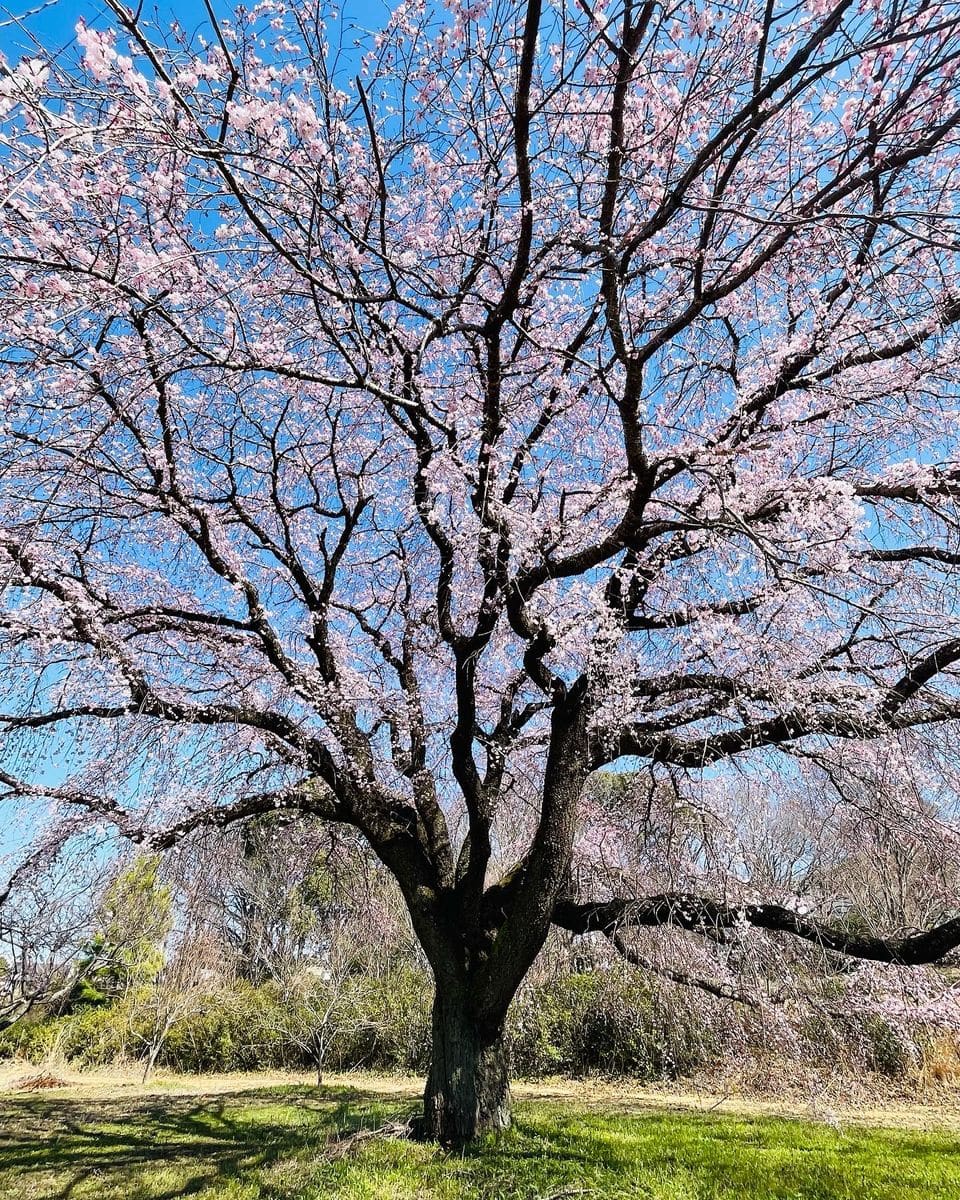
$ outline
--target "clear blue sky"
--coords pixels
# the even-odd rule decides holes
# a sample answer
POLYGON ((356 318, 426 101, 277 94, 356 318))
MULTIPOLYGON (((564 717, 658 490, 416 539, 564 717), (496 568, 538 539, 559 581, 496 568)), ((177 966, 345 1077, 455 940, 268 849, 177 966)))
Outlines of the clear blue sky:
MULTIPOLYGON (((36 53, 41 48, 47 51, 68 51, 73 42, 77 21, 82 17, 88 25, 105 27, 113 24, 105 0, 53 0, 47 3, 42 0, 0 0, 0 50, 10 63, 16 63, 25 54, 36 53)), ((204 0, 158 0, 144 5, 145 14, 152 20, 157 14, 162 25, 165 18, 175 18, 187 30, 206 21, 204 0)), ((395 0, 348 0, 338 6, 354 21, 379 27, 384 17, 395 5, 395 0)), ((234 9, 234 0, 213 0, 214 11, 226 14, 234 9)))
MULTIPOLYGON (((10 62, 16 62, 25 53, 36 52, 38 48, 55 52, 72 45, 78 20, 82 17, 88 25, 105 27, 114 23, 104 0, 22 0, 0 0, 0 49, 10 62)), ((151 19, 157 14, 162 25, 164 18, 175 18, 187 29, 203 23, 207 17, 203 0, 161 0, 144 6, 146 16, 151 19)), ((214 11, 229 12, 233 7, 232 0, 214 0, 214 11)), ((368 0, 362 0, 358 8, 372 8, 368 0)))
MULTIPOLYGON (((101 0, 57 0, 45 5, 42 0, 7 0, 0 7, 0 48, 9 62, 16 62, 22 55, 38 48, 55 51, 72 43, 76 23, 82 16, 89 25, 108 23, 105 16, 107 9, 101 0)), ((170 6, 180 12, 196 8, 198 12, 202 12, 202 3, 190 3, 170 6)))

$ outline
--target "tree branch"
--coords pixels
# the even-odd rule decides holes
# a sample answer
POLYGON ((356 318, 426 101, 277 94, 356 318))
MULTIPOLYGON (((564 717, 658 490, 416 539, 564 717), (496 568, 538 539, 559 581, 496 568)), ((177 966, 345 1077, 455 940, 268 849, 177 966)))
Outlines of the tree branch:
POLYGON ((927 930, 896 938, 859 935, 840 926, 773 904, 731 905, 689 893, 665 893, 641 899, 617 899, 595 902, 562 901, 554 909, 553 924, 576 934, 600 932, 611 938, 624 928, 673 926, 706 936, 715 936, 725 930, 746 925, 772 932, 785 933, 812 943, 824 950, 862 959, 905 966, 915 966, 937 962, 960 945, 960 917, 955 917, 927 930))

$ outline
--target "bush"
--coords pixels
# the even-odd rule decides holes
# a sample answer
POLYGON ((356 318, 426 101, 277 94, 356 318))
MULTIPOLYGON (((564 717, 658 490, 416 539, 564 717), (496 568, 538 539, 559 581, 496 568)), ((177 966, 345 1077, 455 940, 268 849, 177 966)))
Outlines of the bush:
MULTIPOLYGON (((184 1072, 309 1068, 315 1065, 309 1039, 310 1023, 336 1000, 325 1062, 326 1069, 343 1070, 365 1067, 387 1071, 425 1071, 430 1056, 430 983, 420 971, 399 968, 383 977, 351 976, 336 995, 319 979, 308 993, 287 992, 274 982, 258 986, 239 983, 205 997, 201 1005, 172 1025, 159 1056, 159 1064, 184 1072)), ((527 1077, 555 1073, 628 1075, 644 1079, 672 1078, 694 1071, 719 1051, 715 1014, 696 996, 677 988, 665 988, 616 972, 597 971, 563 976, 524 989, 510 1011, 507 1033, 515 1071, 527 1077)), ((143 1057, 151 1036, 152 1017, 134 995, 108 1005, 80 1007, 68 1016, 25 1022, 0 1035, 0 1054, 15 1054, 37 1063, 53 1054, 85 1066, 102 1066, 143 1057)))
POLYGON ((670 1079, 692 1072, 720 1053, 718 1015, 721 1010, 698 994, 617 972, 596 971, 559 977, 553 981, 524 989, 513 1008, 508 1030, 515 1071, 525 1076, 554 1073, 627 1075, 642 1079, 670 1079))
POLYGON ((341 1035, 334 1041, 333 1058, 342 1070, 362 1066, 385 1070, 424 1071, 429 1060, 431 1019, 430 1006, 432 987, 422 973, 408 969, 398 969, 358 988, 341 1035))
MULTIPOLYGON (((821 1009, 798 1021, 781 1010, 761 1014, 649 976, 597 969, 530 982, 522 989, 508 1015, 507 1036, 514 1071, 521 1076, 605 1074, 648 1080, 676 1079, 718 1062, 756 1055, 843 1068, 852 1075, 872 1071, 892 1079, 960 1077, 958 1044, 931 1040, 935 1031, 915 1030, 874 1015, 829 1015, 821 1009)), ((184 1072, 316 1068, 310 1026, 336 1001, 328 1026, 324 1070, 425 1071, 429 1060, 431 984, 421 971, 402 966, 382 976, 355 975, 335 987, 322 979, 311 980, 307 991, 266 984, 237 983, 204 997, 199 1006, 172 1025, 158 1059, 159 1064, 184 1072)), ((0 1034, 0 1057, 17 1055, 35 1063, 56 1057, 90 1067, 145 1058, 154 1022, 142 994, 133 993, 108 1005, 82 1007, 62 1017, 31 1017, 0 1034)))
POLYGON ((56 1021, 44 1017, 42 1013, 34 1013, 0 1032, 0 1059, 18 1057, 33 1063, 40 1062, 55 1055, 56 1021))
POLYGON ((871 1011, 845 1013, 814 1013, 801 1022, 798 1029, 798 1043, 793 1052, 811 1063, 842 1068, 847 1075, 875 1074, 893 1081, 902 1081, 916 1078, 921 1071, 923 1060, 923 1044, 932 1031, 914 1023, 896 1020, 871 1011))
POLYGON ((241 983, 221 990, 205 999, 202 1006, 178 1020, 170 1029, 158 1059, 161 1064, 183 1072, 250 1070, 299 1066, 299 1058, 278 1034, 281 1011, 280 998, 275 987, 267 985, 259 987, 241 983))
POLYGON ((920 1053, 912 1032, 895 1022, 879 1016, 869 1017, 865 1025, 867 1044, 866 1064, 868 1069, 892 1079, 904 1079, 913 1075, 919 1065, 920 1053))
POLYGON ((135 1041, 131 1006, 122 1000, 108 1006, 81 1007, 69 1015, 19 1023, 0 1035, 0 1054, 17 1055, 35 1064, 55 1057, 84 1066, 102 1066, 116 1063, 136 1055, 133 1045, 135 1041))
MULTIPOLYGON (((296 1011, 297 998, 274 982, 258 986, 238 983, 205 996, 200 1004, 171 1025, 157 1063, 184 1072, 306 1068, 314 1065, 304 1032, 309 1029, 310 1012, 296 1011)), ((328 985, 318 980, 310 997, 312 1013, 322 1012, 332 999, 337 1003, 334 1033, 327 1057, 328 1067, 341 1070, 363 1066, 386 1070, 424 1070, 429 1054, 429 986, 421 973, 406 968, 378 978, 352 976, 339 994, 323 994, 328 985)), ((26 1020, 0 1033, 0 1057, 18 1056, 37 1063, 54 1056, 84 1066, 103 1066, 143 1057, 153 1032, 153 1016, 144 1004, 145 995, 132 994, 108 1004, 79 1006, 69 1015, 26 1020)))
POLYGON ((322 980, 307 981, 306 985, 291 990, 282 997, 283 1010, 278 1016, 275 1026, 278 1035, 298 1056, 303 1065, 316 1065, 312 1052, 314 1030, 322 1026, 326 1040, 324 1066, 329 1069, 342 1070, 366 1067, 388 1070, 420 1070, 425 1067, 429 1051, 430 1016, 429 1011, 430 986, 422 973, 409 969, 397 969, 383 976, 352 975, 334 987, 322 980))

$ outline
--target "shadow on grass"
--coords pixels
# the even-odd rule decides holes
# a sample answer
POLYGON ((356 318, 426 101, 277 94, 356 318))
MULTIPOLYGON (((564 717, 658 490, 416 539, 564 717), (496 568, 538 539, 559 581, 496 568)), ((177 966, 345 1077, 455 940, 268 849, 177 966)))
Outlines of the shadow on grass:
POLYGON ((408 1095, 374 1096, 352 1088, 255 1088, 224 1095, 94 1100, 44 1096, 0 1097, 0 1196, 13 1200, 163 1200, 200 1195, 241 1200, 299 1200, 306 1196, 377 1195, 381 1171, 401 1172, 400 1196, 456 1195, 464 1200, 552 1196, 571 1188, 588 1197, 660 1197, 681 1200, 855 1200, 960 1200, 960 1147, 953 1136, 857 1128, 844 1131, 782 1119, 756 1119, 665 1111, 627 1115, 587 1112, 556 1104, 520 1103, 515 1128, 495 1143, 485 1142, 455 1154, 373 1139, 342 1156, 343 1138, 409 1117, 416 1107, 408 1095))
POLYGON ((281 1183, 263 1186, 263 1177, 284 1163, 302 1171, 323 1160, 341 1139, 413 1111, 410 1096, 372 1096, 350 1087, 304 1088, 294 1087, 245 1090, 216 1096, 79 1099, 33 1095, 0 1097, 0 1195, 6 1200, 28 1194, 38 1200, 68 1200, 73 1196, 161 1200, 193 1195, 230 1180, 254 1186, 253 1195, 285 1200, 300 1194, 281 1183))
POLYGON ((625 1116, 578 1113, 552 1106, 522 1107, 518 1117, 514 1144, 501 1146, 499 1170, 521 1177, 540 1171, 535 1183, 544 1196, 575 1181, 594 1187, 599 1195, 677 1196, 732 1200, 905 1200, 960 1200, 960 1146, 955 1136, 856 1127, 842 1130, 786 1118, 738 1118, 717 1114, 654 1112, 625 1116))

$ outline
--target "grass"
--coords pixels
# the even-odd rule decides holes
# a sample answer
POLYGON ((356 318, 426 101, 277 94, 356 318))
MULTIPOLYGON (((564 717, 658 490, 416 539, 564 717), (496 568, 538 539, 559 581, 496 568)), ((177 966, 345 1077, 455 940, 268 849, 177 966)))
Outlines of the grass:
POLYGON ((458 1200, 601 1200, 960 1200, 960 1146, 955 1134, 858 1127, 841 1128, 789 1119, 656 1110, 628 1113, 531 1100, 519 1103, 512 1132, 460 1155, 393 1137, 350 1138, 352 1134, 405 1118, 415 1109, 408 1093, 373 1094, 354 1088, 308 1088, 298 1085, 203 1095, 71 1098, 67 1093, 0 1095, 0 1196, 5 1200, 167 1200, 193 1196, 203 1200, 458 1200))

